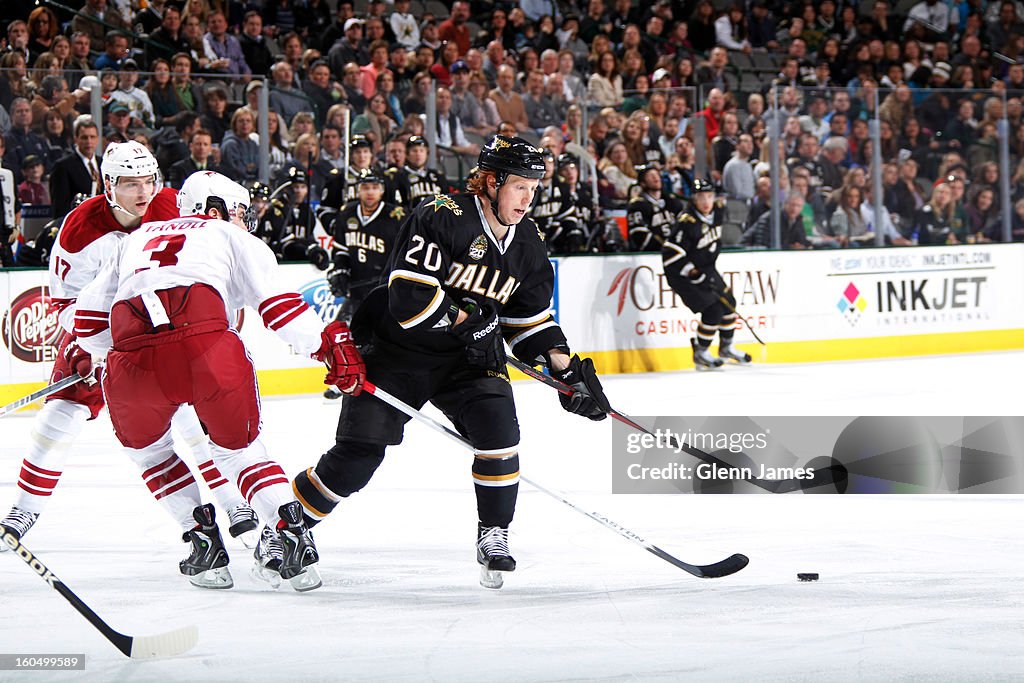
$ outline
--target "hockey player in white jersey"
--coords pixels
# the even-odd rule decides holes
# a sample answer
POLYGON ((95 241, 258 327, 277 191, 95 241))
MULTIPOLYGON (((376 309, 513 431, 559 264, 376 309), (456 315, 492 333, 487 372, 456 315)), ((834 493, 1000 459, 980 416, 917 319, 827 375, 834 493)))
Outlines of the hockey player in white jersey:
MULTIPOLYGON (((172 453, 170 418, 180 405, 191 402, 209 432, 215 464, 267 521, 256 555, 260 568, 272 581, 275 573, 301 591, 320 587, 316 548, 282 468, 269 458, 260 438, 260 409, 255 369, 238 334, 228 325, 228 312, 246 305, 258 311, 265 326, 300 352, 328 364, 327 382, 349 392, 357 391, 366 371, 345 324, 334 321, 326 328, 298 294, 277 284, 278 265, 272 251, 250 232, 256 225, 246 189, 215 172, 199 172, 187 178, 178 197, 181 219, 144 224, 119 245, 118 254, 81 293, 74 326, 83 352, 71 360, 78 371, 88 370, 92 356, 106 356, 103 386, 116 435, 141 469, 151 468, 172 453)), ((227 558, 210 506, 203 506, 192 490, 182 489, 166 496, 193 547, 192 555, 180 564, 182 572, 225 587, 232 585, 227 558)))
MULTIPOLYGON (((62 333, 58 341, 59 351, 50 379, 52 383, 72 374, 66 357, 75 352, 73 326, 77 294, 115 254, 119 243, 144 221, 172 219, 178 216, 175 190, 161 189, 158 165, 150 151, 137 142, 109 145, 103 155, 101 169, 105 194, 88 199, 66 216, 52 251, 50 274, 51 303, 58 309, 62 333)), ((71 446, 88 420, 95 419, 105 404, 99 384, 90 377, 87 382, 80 382, 52 395, 36 418, 32 429, 30 446, 21 467, 15 501, 9 513, 0 522, 0 526, 20 538, 34 525, 60 480, 71 446)), ((232 485, 228 484, 214 466, 206 435, 192 407, 186 406, 173 416, 174 428, 192 450, 201 471, 221 508, 228 511, 231 535, 238 537, 249 547, 254 547, 259 537, 257 516, 232 485)), ((198 489, 190 468, 173 453, 158 467, 145 473, 145 481, 153 496, 160 502, 169 490, 187 487, 198 489)))

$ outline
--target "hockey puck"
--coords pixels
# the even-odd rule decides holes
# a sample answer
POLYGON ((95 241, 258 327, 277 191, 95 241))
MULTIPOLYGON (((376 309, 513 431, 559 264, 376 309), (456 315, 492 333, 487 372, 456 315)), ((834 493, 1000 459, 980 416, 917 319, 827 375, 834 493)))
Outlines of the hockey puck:
POLYGON ((798 573, 797 578, 801 581, 808 582, 812 581, 816 581, 820 578, 818 573, 798 573))

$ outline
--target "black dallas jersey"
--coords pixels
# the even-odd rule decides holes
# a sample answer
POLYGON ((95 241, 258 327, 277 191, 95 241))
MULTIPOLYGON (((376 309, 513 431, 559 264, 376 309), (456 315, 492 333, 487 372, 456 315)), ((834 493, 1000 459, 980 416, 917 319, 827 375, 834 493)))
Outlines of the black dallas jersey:
POLYGON ((686 209, 679 214, 675 224, 668 233, 662 249, 663 264, 667 275, 686 276, 693 267, 705 272, 713 271, 720 249, 720 241, 723 225, 725 221, 724 210, 716 205, 709 216, 703 216, 693 207, 686 209))
POLYGON ((473 194, 440 195, 419 205, 403 226, 388 266, 387 292, 388 308, 374 326, 379 336, 397 346, 420 353, 447 355, 464 351, 464 343, 448 330, 455 317, 453 307, 465 307, 462 300, 469 298, 478 304, 487 302, 497 310, 503 335, 515 355, 526 362, 534 363, 552 348, 568 349, 564 333, 552 317, 550 307, 554 284, 554 272, 547 257, 544 239, 531 219, 525 218, 510 230, 502 244, 493 235, 482 212, 484 208, 473 194))
POLYGON ((384 173, 386 200, 400 205, 410 210, 416 207, 424 198, 447 193, 449 189, 448 182, 444 174, 432 169, 413 169, 406 165, 401 168, 393 166, 387 169, 384 173))
POLYGON ((402 207, 382 201, 369 217, 362 217, 357 200, 344 206, 334 219, 330 232, 334 239, 335 260, 341 268, 347 268, 350 274, 351 295, 361 299, 377 283, 387 264, 391 251, 407 213, 402 207))
POLYGON ((683 209, 683 203, 672 196, 656 200, 643 192, 629 201, 627 213, 627 219, 629 246, 631 251, 643 252, 645 251, 656 252, 661 250, 662 245, 671 232, 677 216, 683 209))

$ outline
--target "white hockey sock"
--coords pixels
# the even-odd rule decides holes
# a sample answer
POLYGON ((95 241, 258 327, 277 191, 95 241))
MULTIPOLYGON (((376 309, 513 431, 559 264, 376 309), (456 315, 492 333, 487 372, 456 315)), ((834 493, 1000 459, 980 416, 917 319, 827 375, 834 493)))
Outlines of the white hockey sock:
POLYGON ((208 435, 204 431, 195 410, 191 405, 185 404, 172 416, 172 428, 188 445, 204 479, 211 491, 218 506, 222 511, 227 512, 236 507, 246 503, 235 486, 225 479, 214 463, 208 435))
POLYGON ((188 467, 173 451, 173 440, 169 429, 157 442, 141 449, 125 449, 142 473, 142 477, 154 498, 181 527, 184 532, 193 529, 196 525, 192 515, 194 509, 202 504, 197 483, 188 467))
POLYGON ((278 507, 295 500, 289 480, 280 465, 270 459, 261 440, 257 438, 248 448, 232 450, 223 448, 211 442, 214 461, 224 476, 237 484, 238 489, 263 520, 273 528, 280 520, 278 507))
POLYGON ((60 479, 72 443, 80 433, 90 415, 90 410, 85 406, 58 399, 46 403, 37 416, 33 425, 28 453, 22 463, 14 505, 29 512, 41 513, 60 479))

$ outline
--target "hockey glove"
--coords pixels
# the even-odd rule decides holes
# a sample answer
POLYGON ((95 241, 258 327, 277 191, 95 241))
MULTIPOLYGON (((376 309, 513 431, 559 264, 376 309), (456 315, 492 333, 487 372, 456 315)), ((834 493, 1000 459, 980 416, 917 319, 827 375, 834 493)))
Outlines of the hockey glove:
POLYGON ((68 345, 64 351, 65 358, 70 369, 80 375, 88 385, 95 385, 97 380, 94 374, 92 355, 73 342, 68 345))
POLYGON ((336 297, 344 297, 348 295, 349 291, 349 286, 350 272, 346 269, 334 268, 327 273, 326 278, 330 288, 331 294, 336 297))
POLYGON ((305 254, 308 261, 314 265, 317 269, 322 271, 327 269, 330 264, 330 257, 326 250, 325 250, 317 244, 310 244, 306 250, 305 254))
POLYGON ((504 368, 505 358, 503 342, 495 308, 487 302, 480 304, 469 298, 463 299, 462 309, 469 315, 466 319, 450 328, 452 333, 465 343, 467 347, 466 355, 468 363, 474 366, 495 369, 504 368))
POLYGON ((611 409, 595 370, 592 359, 588 358, 581 360, 578 355, 573 355, 568 366, 563 370, 551 370, 551 376, 568 385, 574 390, 572 394, 559 394, 559 399, 563 408, 570 412, 584 416, 595 421, 603 420, 611 409))
POLYGON ((346 323, 333 320, 321 333, 322 343, 320 348, 312 354, 313 358, 327 364, 329 371, 323 383, 336 386, 344 393, 357 396, 361 393, 363 384, 366 379, 366 370, 364 361, 354 342, 350 331, 346 323))

